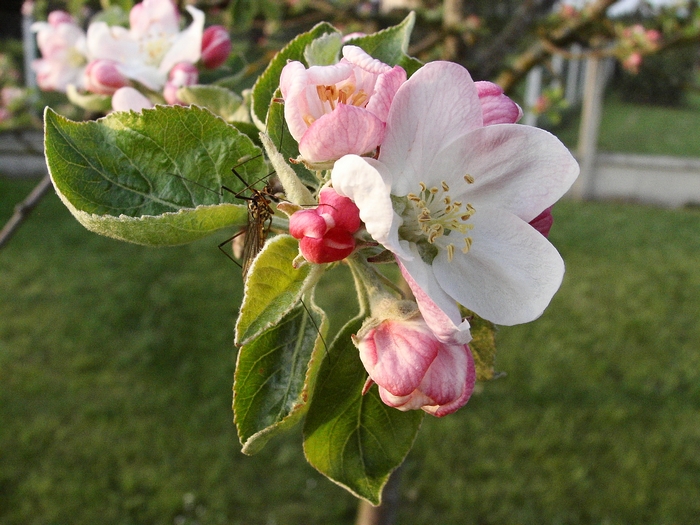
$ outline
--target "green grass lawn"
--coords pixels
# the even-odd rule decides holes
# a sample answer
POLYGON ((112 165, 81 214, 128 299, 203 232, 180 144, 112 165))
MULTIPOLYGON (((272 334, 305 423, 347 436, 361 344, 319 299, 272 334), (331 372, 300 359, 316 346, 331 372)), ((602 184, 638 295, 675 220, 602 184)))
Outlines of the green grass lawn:
MULTIPOLYGON (((353 523, 356 500, 311 469, 304 461, 298 431, 272 441, 257 457, 241 455, 231 415, 231 388, 235 351, 232 343, 234 316, 240 297, 240 271, 215 248, 227 234, 179 248, 151 249, 117 242, 86 232, 53 195, 49 196, 0 255, 0 521, 1 525, 192 524, 300 525, 353 523)), ((551 238, 568 263, 565 282, 547 312, 534 324, 500 329, 497 367, 507 375, 483 386, 466 407, 442 420, 427 418, 403 470, 398 523, 423 525, 507 524, 695 524, 700 509, 700 212, 608 203, 562 202, 555 207, 555 224, 551 238)), ((0 179, 0 224, 33 183, 0 179)), ((339 316, 348 297, 337 282, 330 282, 322 300, 339 316)))
MULTIPOLYGON (((689 94, 685 106, 677 108, 637 105, 624 102, 613 92, 606 96, 603 109, 598 142, 599 151, 612 152, 694 157, 700 157, 700 94, 689 94)), ((569 148, 577 148, 580 119, 580 109, 573 109, 560 127, 553 130, 569 148)))

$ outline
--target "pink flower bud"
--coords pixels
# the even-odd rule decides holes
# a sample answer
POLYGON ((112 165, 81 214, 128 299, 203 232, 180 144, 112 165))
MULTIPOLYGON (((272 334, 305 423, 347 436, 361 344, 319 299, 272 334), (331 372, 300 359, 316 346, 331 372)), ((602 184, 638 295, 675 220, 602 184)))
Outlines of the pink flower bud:
POLYGON ((168 104, 174 105, 183 103, 177 96, 177 90, 181 87, 193 85, 198 82, 198 70, 193 64, 186 62, 180 62, 171 69, 169 75, 169 79, 166 83, 163 93, 165 99, 168 104))
POLYGON ((504 123, 511 124, 516 123, 523 115, 521 108, 505 94, 501 87, 494 83, 486 81, 479 81, 475 83, 482 108, 483 120, 484 125, 500 124, 504 123))
POLYGON ((468 344, 447 344, 438 340, 419 313, 415 304, 408 301, 394 302, 394 313, 381 320, 374 318, 367 320, 358 334, 353 340, 358 348, 361 359, 369 375, 368 386, 372 382, 377 383, 382 402, 403 411, 421 409, 437 417, 441 417, 452 413, 467 403, 472 393, 476 377, 473 359, 468 344))
POLYGON ((302 254, 308 261, 319 264, 342 260, 350 255, 355 247, 354 233, 360 228, 359 208, 348 198, 341 196, 331 188, 324 188, 319 194, 319 204, 318 208, 301 210, 294 213, 290 219, 290 234, 300 240, 300 249, 302 254))
POLYGON ((64 23, 73 24, 75 23, 73 18, 68 12, 57 10, 50 12, 47 18, 48 23, 53 27, 58 27, 59 25, 64 23))
POLYGON ((89 63, 86 68, 84 75, 85 89, 97 94, 111 95, 118 89, 128 85, 128 79, 119 71, 117 62, 106 59, 97 59, 89 63))
POLYGON ((214 69, 225 63, 231 51, 232 46, 229 34, 227 30, 222 26, 216 25, 207 28, 203 33, 201 47, 201 57, 203 65, 208 69, 214 69))
POLYGON ((137 90, 127 86, 117 90, 112 97, 112 107, 114 111, 140 111, 143 109, 152 108, 153 106, 152 102, 137 90))

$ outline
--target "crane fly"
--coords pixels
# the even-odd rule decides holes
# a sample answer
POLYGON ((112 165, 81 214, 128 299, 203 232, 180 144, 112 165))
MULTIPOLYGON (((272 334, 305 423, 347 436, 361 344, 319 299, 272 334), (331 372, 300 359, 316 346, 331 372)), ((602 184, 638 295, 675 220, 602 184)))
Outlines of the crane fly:
MULTIPOLYGON (((248 223, 242 232, 220 244, 219 248, 231 241, 237 236, 243 234, 244 240, 241 260, 242 276, 245 281, 250 266, 257 255, 262 249, 269 233, 274 211, 270 204, 278 200, 274 194, 269 179, 261 190, 251 187, 247 187, 239 193, 233 193, 236 197, 247 201, 248 215, 248 223), (252 192, 250 196, 241 195, 247 188, 252 192)), ((232 171, 243 183, 248 184, 233 167, 232 171)))

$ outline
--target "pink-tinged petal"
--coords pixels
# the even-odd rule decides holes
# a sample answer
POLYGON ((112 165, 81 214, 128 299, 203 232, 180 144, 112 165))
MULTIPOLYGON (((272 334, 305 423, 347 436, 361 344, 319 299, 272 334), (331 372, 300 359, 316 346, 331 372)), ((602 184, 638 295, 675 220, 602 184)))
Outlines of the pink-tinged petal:
POLYGON ((523 113, 519 105, 505 95, 502 88, 494 83, 486 81, 479 81, 475 83, 477 90, 482 107, 483 117, 483 122, 485 126, 496 124, 515 123, 522 117, 523 113))
POLYGON ((314 90, 316 85, 334 85, 350 77, 352 73, 353 69, 351 65, 343 62, 328 66, 313 66, 307 69, 308 83, 314 86, 314 90))
POLYGON ((388 116, 392 101, 396 93, 401 85, 406 82, 406 72, 400 66, 396 66, 378 77, 374 90, 374 94, 370 99, 366 107, 366 109, 382 121, 386 121, 388 116))
POLYGON ((201 56, 201 44, 203 32, 205 16, 203 12, 191 6, 185 7, 192 17, 192 23, 183 31, 177 34, 172 45, 163 58, 158 69, 161 74, 167 74, 178 62, 188 62, 193 64, 198 62, 201 56))
POLYGON ((444 180, 453 188, 463 188, 463 194, 452 194, 453 199, 471 203, 478 210, 484 207, 508 210, 528 222, 563 196, 573 183, 579 172, 578 164, 569 151, 555 136, 543 130, 528 126, 508 124, 498 124, 477 129, 455 140, 440 151, 426 173, 425 182, 428 186, 439 185, 444 180), (466 185, 464 177, 468 174, 474 179, 474 183, 466 185), (460 158, 464 159, 460 164, 454 161, 460 158))
POLYGON ((352 234, 341 230, 331 229, 322 238, 304 237, 300 240, 300 250, 305 259, 316 264, 323 264, 342 260, 349 256, 355 249, 355 240, 352 234))
POLYGON ((340 103, 333 112, 325 115, 312 123, 304 134, 299 143, 299 151, 304 158, 311 162, 320 162, 337 159, 347 154, 372 152, 382 141, 385 127, 384 123, 364 109, 340 103))
POLYGON ((431 366, 419 388, 436 402, 431 406, 422 406, 423 410, 437 417, 442 417, 454 412, 466 404, 472 395, 476 379, 476 372, 473 357, 468 346, 464 345, 459 346, 455 345, 443 348, 431 366))
POLYGON ((401 396, 410 394, 421 382, 426 371, 437 355, 441 346, 424 323, 419 318, 415 321, 386 319, 359 341, 359 354, 365 368, 373 380, 394 395, 401 396))
POLYGON ((305 237, 317 238, 319 239, 323 237, 327 230, 327 226, 326 222, 318 213, 316 209, 310 209, 308 210, 302 210, 298 211, 291 216, 289 224, 289 231, 292 236, 298 239, 305 237))
POLYGON ((301 139, 308 126, 304 119, 305 114, 308 110, 303 93, 308 85, 308 81, 306 67, 300 62, 294 61, 286 64, 282 71, 280 79, 280 90, 285 101, 284 108, 285 119, 290 133, 297 142, 301 139))
POLYGON ((437 339, 444 343, 451 344, 466 344, 472 339, 469 322, 462 319, 457 303, 439 286, 430 266, 423 262, 414 247, 414 259, 410 261, 404 261, 396 259, 402 274, 413 294, 423 317, 437 339), (410 273, 406 266, 406 264, 411 268, 410 273))
POLYGON ((114 111, 142 111, 140 110, 153 107, 151 101, 134 88, 128 87, 123 87, 116 91, 112 97, 112 106, 114 111))
POLYGON ((481 107, 474 83, 466 69, 457 64, 449 62, 431 62, 422 67, 400 87, 391 105, 387 122, 387 133, 381 147, 380 160, 385 163, 392 173, 401 173, 401 178, 394 181, 391 194, 402 196, 415 190, 414 186, 423 179, 439 153, 446 139, 464 134, 482 125, 481 107))
POLYGON ((381 386, 379 386, 380 397, 385 404, 401 411, 417 410, 433 403, 433 400, 424 394, 419 390, 415 390, 409 394, 404 396, 397 396, 392 394, 381 386))
POLYGON ((178 32, 179 28, 179 13, 174 3, 170 0, 145 0, 133 6, 130 12, 129 18, 131 31, 140 37, 147 35, 149 33, 160 33, 173 34, 178 32))
POLYGON ((47 18, 48 24, 52 26, 57 27, 61 24, 75 24, 73 17, 67 12, 59 10, 55 10, 50 12, 47 18))
POLYGON ((442 346, 437 357, 432 363, 418 388, 409 394, 402 396, 398 396, 379 386, 380 397, 385 404, 403 411, 421 409, 437 417, 442 417, 454 412, 466 404, 470 398, 473 391, 476 379, 476 374, 473 358, 467 345, 442 346))
POLYGON ((335 162, 331 175, 333 187, 338 193, 353 200, 360 210, 360 217, 372 238, 406 260, 412 259, 413 255, 402 248, 399 242, 398 229, 402 220, 394 213, 390 193, 390 186, 384 174, 385 168, 380 162, 360 157, 356 155, 346 155, 335 162))
MULTIPOLYGON (((478 208, 469 221, 475 226, 469 233, 473 241, 467 254, 459 249, 455 250, 453 261, 449 261, 446 250, 441 250, 433 262, 433 271, 438 282, 445 291, 458 302, 478 315, 497 324, 511 325, 529 322, 540 316, 561 284, 564 272, 564 263, 557 251, 548 240, 526 222, 506 211, 486 208, 478 208)), ((461 242, 455 241, 455 246, 462 246, 461 242)))
POLYGON ((351 45, 347 45, 342 48, 343 57, 352 64, 361 68, 366 71, 377 75, 389 72, 392 68, 392 67, 369 55, 369 54, 359 47, 351 45))
POLYGON ((333 225, 330 227, 335 227, 353 234, 360 228, 361 224, 359 210, 352 200, 347 197, 339 195, 333 188, 328 187, 321 190, 319 194, 319 205, 318 209, 319 213, 332 217, 333 225))
POLYGON ((547 208, 533 220, 528 223, 547 238, 553 224, 553 217, 551 212, 552 208, 551 206, 547 208))

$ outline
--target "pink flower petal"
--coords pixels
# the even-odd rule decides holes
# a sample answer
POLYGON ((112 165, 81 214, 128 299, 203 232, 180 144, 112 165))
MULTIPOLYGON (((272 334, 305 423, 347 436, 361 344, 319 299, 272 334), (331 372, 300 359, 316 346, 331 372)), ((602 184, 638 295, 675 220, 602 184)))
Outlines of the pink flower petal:
POLYGON ((364 109, 340 103, 333 112, 323 116, 311 124, 299 143, 299 151, 304 158, 312 162, 318 162, 336 159, 351 153, 365 153, 373 151, 383 141, 385 124, 373 115, 364 109))
POLYGON ((406 82, 406 72, 400 66, 396 66, 388 72, 382 75, 378 78, 374 89, 374 93, 367 105, 366 109, 382 121, 386 121, 388 116, 391 104, 396 93, 402 84, 406 82))
POLYGON ((496 124, 515 123, 523 116, 522 110, 517 104, 504 94, 503 89, 495 83, 484 81, 479 81, 475 83, 482 107, 483 117, 483 122, 485 126, 496 124))
POLYGON ((433 273, 428 265, 424 263, 416 253, 412 261, 403 261, 397 258, 397 262, 402 274, 413 294, 423 317, 426 323, 441 342, 451 344, 467 344, 472 338, 469 330, 470 326, 468 321, 462 320, 458 306, 454 299, 447 295, 437 282, 433 273), (411 273, 407 270, 406 265, 411 267, 411 273), (417 279, 421 282, 422 286, 418 284, 417 279), (439 300, 440 306, 434 300, 439 300))
POLYGON ((417 388, 423 378, 426 371, 437 355, 441 345, 433 336, 425 324, 420 321, 402 321, 386 319, 369 333, 362 341, 359 347, 361 360, 372 379, 394 395, 399 396, 407 395, 417 388))

